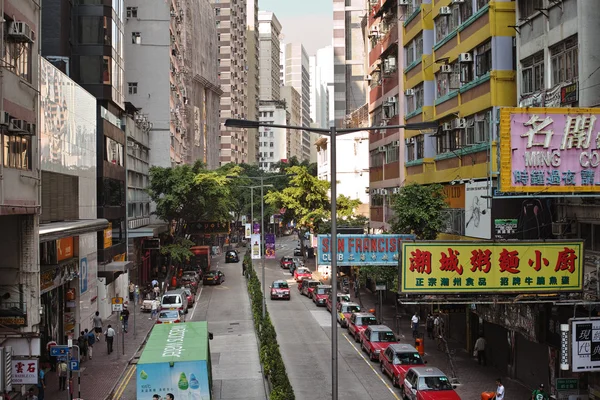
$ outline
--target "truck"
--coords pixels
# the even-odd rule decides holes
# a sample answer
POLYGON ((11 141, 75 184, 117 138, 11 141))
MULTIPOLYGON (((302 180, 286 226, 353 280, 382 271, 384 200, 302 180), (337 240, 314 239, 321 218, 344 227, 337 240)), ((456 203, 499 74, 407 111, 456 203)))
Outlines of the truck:
POLYGON ((171 324, 162 324, 154 325, 136 368, 136 380, 137 400, 153 400, 153 396, 157 394, 164 398, 170 393, 178 400, 212 400, 212 373, 209 341, 213 335, 208 332, 208 325, 205 321, 171 324))
POLYGON ((203 274, 211 270, 211 246, 194 246, 189 249, 194 255, 194 265, 199 265, 201 269, 203 274))

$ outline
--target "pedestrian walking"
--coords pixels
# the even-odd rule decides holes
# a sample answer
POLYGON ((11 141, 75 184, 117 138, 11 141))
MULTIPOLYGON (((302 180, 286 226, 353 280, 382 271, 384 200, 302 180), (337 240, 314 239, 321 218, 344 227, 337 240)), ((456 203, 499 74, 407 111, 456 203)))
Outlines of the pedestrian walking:
POLYGON ((59 362, 58 366, 59 388, 60 391, 66 390, 67 369, 67 364, 65 360, 64 359, 59 362))
POLYGON ((426 320, 426 324, 427 334, 429 339, 434 339, 434 318, 430 312, 426 320))
POLYGON ((158 282, 159 284, 158 280, 154 279, 151 281, 152 287, 158 286, 158 282))
POLYGON ((482 334, 480 334, 474 345, 474 354, 477 358, 478 360, 478 364, 481 365, 486 366, 487 363, 486 358, 485 348, 486 346, 486 341, 482 334))
POLYGON ((411 326, 413 334, 413 338, 417 338, 418 337, 419 317, 418 317, 416 312, 415 312, 411 319, 411 326))
POLYGON ((130 313, 126 305, 124 305, 123 310, 121 313, 121 316, 123 327, 124 332, 127 333, 128 331, 128 321, 130 313))
POLYGON ((154 295, 154 299, 158 299, 160 295, 160 289, 158 285, 156 285, 155 287, 154 285, 153 291, 154 295))
POLYGON ((95 332, 87 332, 87 328, 86 330, 87 334, 88 346, 88 352, 89 360, 91 360, 93 355, 93 347, 96 341, 96 337, 94 333, 95 332))
POLYGON ((107 348, 108 354, 112 353, 113 349, 113 341, 116 334, 115 330, 114 330, 110 324, 109 324, 105 333, 107 345, 107 348))
POLYGON ((151 310, 151 315, 150 319, 155 319, 156 315, 157 317, 158 310, 158 306, 159 302, 157 300, 153 300, 155 301, 152 301, 151 310))
POLYGON ((549 398, 548 394, 545 392, 544 388, 544 384, 540 384, 538 389, 534 390, 532 393, 531 400, 548 400, 549 398))
POLYGON ((79 348, 80 354, 80 362, 83 362, 87 356, 88 344, 87 337, 84 331, 81 331, 79 336, 77 340, 79 348))
POLYGON ((39 397, 35 395, 34 390, 33 388, 30 388, 27 395, 27 399, 32 400, 39 400, 39 397))
MULTIPOLYGON (((45 379, 45 373, 43 369, 39 369, 39 378, 37 386, 38 388, 38 392, 37 399, 40 400, 44 400, 45 396, 45 390, 46 386, 45 379)), ((30 389, 31 393, 33 389, 30 389)))
POLYGON ((505 390, 504 386, 502 385, 501 378, 497 378, 496 380, 496 384, 497 386, 495 400, 504 400, 505 390))
POLYGON ((135 285, 133 282, 130 282, 129 287, 129 301, 132 302, 134 301, 135 285))
POLYGON ((93 319, 94 330, 96 334, 96 341, 100 341, 100 336, 102 333, 103 327, 103 323, 102 319, 99 315, 98 311, 97 310, 93 319))

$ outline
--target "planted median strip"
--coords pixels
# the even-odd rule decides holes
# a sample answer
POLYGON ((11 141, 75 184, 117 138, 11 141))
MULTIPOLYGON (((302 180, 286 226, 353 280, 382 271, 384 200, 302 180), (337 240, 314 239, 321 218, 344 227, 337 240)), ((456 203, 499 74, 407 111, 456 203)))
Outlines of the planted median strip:
POLYGON ((245 255, 244 261, 248 275, 248 286, 255 328, 259 341, 260 360, 262 365, 265 376, 270 381, 272 389, 270 395, 270 400, 295 400, 295 395, 293 389, 289 381, 277 341, 277 336, 274 328, 270 320, 268 310, 265 314, 265 318, 262 317, 262 303, 263 295, 260 282, 253 267, 250 255, 245 255))

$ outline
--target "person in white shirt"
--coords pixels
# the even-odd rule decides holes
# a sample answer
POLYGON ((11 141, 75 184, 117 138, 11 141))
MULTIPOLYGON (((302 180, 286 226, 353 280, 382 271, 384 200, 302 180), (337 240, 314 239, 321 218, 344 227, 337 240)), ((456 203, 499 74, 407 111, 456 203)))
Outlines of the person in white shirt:
POLYGON ((419 317, 418 317, 416 313, 412 316, 411 321, 411 325, 413 333, 413 338, 417 338, 418 336, 419 317))
POLYGON ((151 317, 148 319, 155 319, 158 313, 158 309, 160 304, 158 300, 153 300, 151 306, 151 317))
POLYGON ((110 324, 109 324, 105 333, 105 334, 107 345, 108 354, 112 353, 113 349, 113 343, 116 333, 115 331, 110 324))
POLYGON ((497 387, 496 391, 495 400, 504 400, 505 389, 501 382, 501 379, 497 377, 496 382, 497 387))
POLYGON ((486 355, 485 353, 486 341, 482 334, 480 334, 479 337, 475 343, 474 348, 475 355, 476 355, 478 360, 478 364, 481 365, 483 360, 483 365, 486 366, 486 355))

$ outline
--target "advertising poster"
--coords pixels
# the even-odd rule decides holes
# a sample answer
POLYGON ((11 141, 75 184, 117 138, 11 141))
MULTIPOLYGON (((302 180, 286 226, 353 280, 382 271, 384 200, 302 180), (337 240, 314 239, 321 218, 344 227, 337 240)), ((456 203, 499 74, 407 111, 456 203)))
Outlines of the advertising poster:
POLYGON ((600 347, 600 319, 586 319, 584 320, 575 320, 571 321, 572 360, 572 372, 595 372, 600 371, 600 354, 597 349, 600 347))
POLYGON ((496 292, 500 293, 565 292, 577 292, 583 289, 583 242, 570 241, 520 242, 437 242, 402 243, 402 279, 400 291, 404 293, 485 293, 496 292))
POLYGON ((244 237, 247 239, 250 239, 251 237, 252 232, 251 229, 251 224, 247 223, 245 225, 245 233, 244 237))
POLYGON ((268 232, 265 236, 265 258, 268 259, 274 259, 276 258, 275 249, 275 234, 269 233, 268 232))
MULTIPOLYGON (((400 255, 401 246, 403 241, 414 241, 416 236, 408 234, 341 234, 337 236, 337 266, 385 265, 392 265, 397 267, 400 255)), ((317 263, 320 265, 331 265, 331 239, 330 235, 318 235, 318 245, 317 249, 318 257, 317 263)))
POLYGON ((211 400, 207 374, 208 368, 205 360, 197 360, 199 361, 179 362, 175 362, 171 368, 168 362, 138 365, 136 382, 137 386, 137 400, 153 400, 155 394, 161 395, 164 400, 169 392, 174 395, 175 400, 186 399, 211 400))
POLYGON ((260 223, 256 223, 256 221, 253 225, 253 233, 256 234, 260 233, 260 223))
POLYGON ((489 181, 485 180, 471 183, 466 183, 465 188, 465 236, 483 239, 491 239, 491 211, 488 207, 488 200, 487 196, 490 196, 489 187, 489 181))
POLYGON ((252 234, 251 237, 251 258, 254 259, 261 259, 261 239, 260 234, 252 234))
POLYGON ((39 373, 38 366, 38 359, 14 359, 11 361, 12 365, 12 383, 20 385, 34 385, 38 383, 38 377, 39 373))

